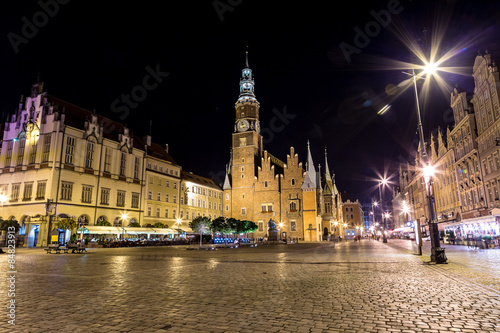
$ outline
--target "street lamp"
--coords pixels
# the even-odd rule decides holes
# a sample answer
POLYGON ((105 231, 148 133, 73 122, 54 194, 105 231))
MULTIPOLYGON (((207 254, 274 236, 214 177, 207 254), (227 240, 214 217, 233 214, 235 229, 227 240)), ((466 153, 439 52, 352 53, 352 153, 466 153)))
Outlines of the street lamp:
POLYGON ((279 222, 278 224, 279 230, 280 240, 282 240, 282 233, 281 229, 283 228, 284 224, 283 222, 279 222))
POLYGON ((383 214, 383 203, 381 193, 381 185, 386 185, 388 182, 389 181, 385 178, 383 178, 379 183, 378 187, 379 189, 380 208, 381 214, 381 220, 385 221, 384 222, 384 228, 383 239, 383 243, 387 243, 387 239, 386 234, 385 232, 386 228, 385 220, 383 214))
POLYGON ((1 193, 0 196, 0 205, 3 206, 7 200, 8 199, 7 195, 6 195, 3 193, 1 193))
POLYGON ((125 225, 126 221, 128 218, 128 214, 125 212, 121 214, 122 228, 122 232, 123 232, 122 236, 122 240, 124 240, 125 236, 124 237, 125 233, 125 225))
MULTIPOLYGON (((387 211, 384 215, 384 235, 387 235, 387 219, 390 218, 390 215, 387 211)), ((384 236, 385 238, 387 237, 385 236, 384 236)), ((387 240, 386 241, 387 243, 387 240)))
POLYGON ((178 232, 179 237, 180 235, 180 231, 179 233, 181 222, 182 224, 182 219, 178 218, 176 220, 175 226, 176 224, 176 228, 178 232))
POLYGON ((437 64, 430 62, 425 64, 424 68, 421 74, 417 75, 414 69, 412 69, 412 74, 404 72, 403 73, 412 77, 414 86, 416 106, 418 125, 418 129, 421 151, 423 170, 423 175, 425 182, 426 194, 428 203, 429 215, 429 219, 428 223, 431 242, 431 262, 435 262, 437 264, 442 264, 447 263, 447 261, 444 248, 440 248, 439 232, 437 222, 435 217, 433 191, 432 190, 432 178, 435 172, 435 168, 432 164, 426 151, 423 128, 421 119, 418 95, 417 82, 417 78, 421 78, 423 74, 432 75, 437 69, 437 64))

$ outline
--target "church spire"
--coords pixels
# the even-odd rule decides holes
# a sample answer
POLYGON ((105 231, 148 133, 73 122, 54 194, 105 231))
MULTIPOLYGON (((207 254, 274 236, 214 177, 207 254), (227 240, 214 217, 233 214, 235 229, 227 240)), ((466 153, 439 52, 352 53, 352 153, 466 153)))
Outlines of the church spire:
POLYGON ((249 68, 248 59, 248 44, 246 47, 246 64, 245 62, 246 68, 249 68))
POLYGON ((325 146, 325 175, 326 181, 331 183, 332 181, 332 180, 329 169, 328 162, 327 153, 327 149, 325 146))
POLYGON ((242 101, 240 102, 251 100, 256 101, 254 90, 255 83, 253 77, 252 71, 249 67, 248 58, 248 45, 245 54, 245 67, 242 71, 242 76, 239 84, 240 88, 240 92, 238 102, 242 101))
POLYGON ((308 152, 307 161, 306 173, 304 181, 302 188, 316 188, 316 179, 317 177, 315 169, 314 164, 310 150, 310 144, 308 140, 307 144, 307 148, 308 152))

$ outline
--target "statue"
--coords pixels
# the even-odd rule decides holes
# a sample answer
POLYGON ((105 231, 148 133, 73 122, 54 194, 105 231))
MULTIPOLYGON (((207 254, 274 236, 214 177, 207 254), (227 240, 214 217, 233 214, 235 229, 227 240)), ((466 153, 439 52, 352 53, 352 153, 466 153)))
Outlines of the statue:
POLYGON ((268 223, 268 241, 278 241, 278 230, 276 226, 276 225, 272 219, 270 219, 268 223))
POLYGON ((272 219, 273 218, 271 218, 268 223, 268 226, 269 230, 276 230, 276 225, 272 219))

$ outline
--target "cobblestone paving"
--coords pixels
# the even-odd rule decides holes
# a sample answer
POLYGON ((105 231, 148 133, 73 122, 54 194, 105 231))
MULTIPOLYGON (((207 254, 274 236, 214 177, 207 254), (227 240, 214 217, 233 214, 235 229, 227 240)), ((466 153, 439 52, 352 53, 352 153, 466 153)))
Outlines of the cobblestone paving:
MULTIPOLYGON (((390 240, 386 243, 364 240, 360 242, 343 242, 334 246, 330 243, 309 243, 290 245, 261 246, 256 248, 222 249, 215 251, 188 251, 184 248, 161 247, 152 248, 90 249, 90 254, 73 254, 47 255, 40 249, 18 249, 16 255, 16 326, 7 323, 7 281, 4 277, 0 282, 2 308, 0 332, 332 332, 500 332, 500 292, 482 280, 470 279, 483 273, 495 281, 499 279, 498 268, 492 270, 483 262, 496 263, 499 257, 486 250, 468 253, 461 249, 446 249, 450 265, 427 265, 428 256, 415 256, 408 241, 390 240)), ((0 272, 8 270, 7 257, 0 256, 0 272)))

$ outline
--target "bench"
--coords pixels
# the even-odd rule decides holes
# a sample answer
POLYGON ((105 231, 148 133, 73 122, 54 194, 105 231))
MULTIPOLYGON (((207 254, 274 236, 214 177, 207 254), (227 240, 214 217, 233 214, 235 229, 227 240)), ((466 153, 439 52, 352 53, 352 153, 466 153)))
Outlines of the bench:
POLYGON ((47 254, 52 253, 52 251, 55 251, 56 254, 59 254, 61 250, 60 245, 58 244, 49 244, 47 248, 45 250, 47 254))

